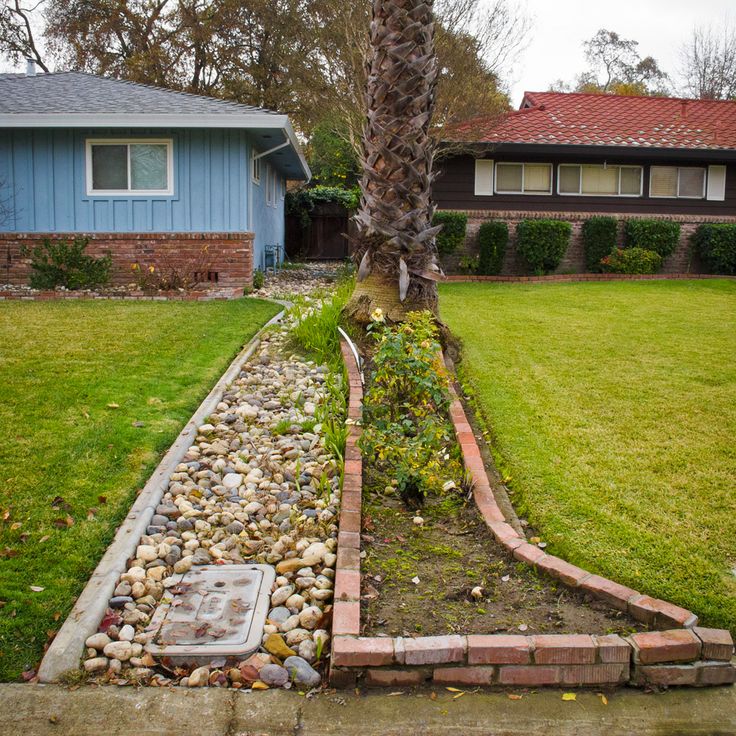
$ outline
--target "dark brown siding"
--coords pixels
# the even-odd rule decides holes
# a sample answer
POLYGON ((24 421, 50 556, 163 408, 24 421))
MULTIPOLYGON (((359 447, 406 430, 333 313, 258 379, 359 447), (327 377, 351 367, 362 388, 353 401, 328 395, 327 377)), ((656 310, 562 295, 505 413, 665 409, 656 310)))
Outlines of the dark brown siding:
POLYGON ((581 212, 680 215, 736 216, 736 164, 727 164, 725 201, 649 198, 649 166, 654 165, 704 166, 727 162, 723 161, 684 160, 680 157, 675 160, 662 157, 643 160, 640 156, 609 158, 604 159, 609 165, 624 164, 640 165, 644 167, 643 196, 638 198, 622 197, 566 196, 557 194, 557 165, 561 163, 604 163, 601 156, 556 156, 508 154, 499 153, 486 156, 495 161, 553 163, 553 195, 512 195, 474 196, 475 159, 470 155, 462 155, 437 161, 438 177, 433 187, 433 198, 439 209, 459 210, 581 212))

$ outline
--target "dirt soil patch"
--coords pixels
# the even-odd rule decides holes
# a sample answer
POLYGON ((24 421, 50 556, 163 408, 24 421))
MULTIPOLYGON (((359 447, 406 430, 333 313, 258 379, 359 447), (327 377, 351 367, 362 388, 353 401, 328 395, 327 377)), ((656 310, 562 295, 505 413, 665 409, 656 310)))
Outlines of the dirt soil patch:
POLYGON ((568 588, 513 559, 493 538, 473 503, 456 494, 430 498, 419 512, 410 511, 395 497, 371 493, 366 489, 367 499, 364 503, 363 568, 361 615, 365 635, 409 636, 414 635, 521 633, 529 634, 556 633, 626 634, 647 629, 623 613, 568 588), (417 513, 425 522, 420 526, 413 522, 417 513), (480 597, 474 597, 473 589, 481 587, 480 597))

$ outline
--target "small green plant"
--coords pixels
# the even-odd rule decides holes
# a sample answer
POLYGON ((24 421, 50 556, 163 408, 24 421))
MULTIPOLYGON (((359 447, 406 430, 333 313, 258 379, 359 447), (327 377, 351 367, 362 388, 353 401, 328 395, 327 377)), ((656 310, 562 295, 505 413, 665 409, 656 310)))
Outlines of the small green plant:
POLYGON ((610 255, 602 259, 601 263, 606 272, 626 274, 654 274, 661 268, 663 257, 654 251, 640 248, 627 248, 625 249, 617 249, 610 255))
POLYGON ((625 231, 625 243, 627 248, 639 248, 656 252, 664 259, 673 253, 677 247, 680 236, 680 223, 663 220, 643 219, 633 219, 626 222, 625 231))
POLYGON ((572 228, 569 222, 559 220, 543 219, 528 219, 520 222, 517 227, 517 251, 534 273, 540 275, 554 271, 560 264, 569 245, 572 228))
POLYGON ((288 419, 282 419, 273 427, 272 432, 273 435, 283 435, 289 433, 292 426, 292 422, 288 419))
POLYGON ((448 475, 459 477, 461 471, 452 428, 447 418, 449 403, 449 377, 442 361, 433 318, 429 311, 409 313, 405 322, 396 326, 376 325, 372 331, 378 346, 375 354, 371 384, 365 396, 364 411, 364 427, 360 442, 363 453, 372 458, 377 469, 396 481, 397 490, 407 505, 417 507, 430 492, 440 493, 448 475))
POLYGON ((112 265, 112 258, 109 253, 97 258, 84 253, 89 241, 83 238, 76 238, 70 243, 64 240, 43 239, 42 243, 30 248, 23 248, 21 252, 26 257, 30 256, 31 275, 29 281, 31 287, 37 289, 52 289, 61 287, 72 290, 97 288, 109 284, 112 265))
POLYGON ((467 226, 468 217, 465 213, 450 211, 438 211, 433 214, 432 226, 442 226, 442 230, 437 234, 436 239, 437 250, 440 255, 448 255, 454 253, 460 245, 464 242, 467 226))
POLYGON ((327 376, 323 386, 325 394, 323 401, 316 405, 315 417, 322 428, 322 433, 324 437, 325 448, 334 455, 342 462, 344 458, 348 429, 345 420, 347 413, 347 406, 346 383, 342 372, 331 372, 327 376))
POLYGON ((479 251, 479 258, 478 273, 485 275, 500 275, 509 237, 508 225, 501 221, 488 221, 481 224, 478 235, 479 251))
POLYGON ((263 287, 265 282, 265 274, 261 269, 257 269, 253 275, 253 290, 257 291, 263 287))
POLYGON ((691 238, 691 242, 696 253, 711 271, 718 274, 736 274, 736 225, 720 223, 721 224, 703 224, 699 226, 691 238))
POLYGON ((461 271, 468 273, 476 273, 478 269, 479 257, 477 256, 464 255, 459 258, 458 265, 461 271))
POLYGON ((616 247, 618 224, 617 218, 606 216, 596 216, 585 220, 582 226, 582 238, 585 256, 586 270, 590 272, 599 272, 603 270, 601 260, 611 254, 616 247))

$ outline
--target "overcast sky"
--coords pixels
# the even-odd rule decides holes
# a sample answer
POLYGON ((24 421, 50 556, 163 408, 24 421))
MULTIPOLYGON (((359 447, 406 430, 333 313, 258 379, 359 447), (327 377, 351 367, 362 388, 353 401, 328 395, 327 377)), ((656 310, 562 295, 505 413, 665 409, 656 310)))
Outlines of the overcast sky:
POLYGON ((652 55, 666 72, 674 74, 677 64, 678 49, 696 24, 720 24, 730 15, 732 22, 736 17, 736 0, 605 0, 526 0, 526 5, 533 20, 532 41, 516 65, 509 80, 512 105, 517 108, 524 91, 544 91, 557 79, 571 80, 586 67, 582 44, 602 27, 639 42, 639 51, 642 56, 652 55))

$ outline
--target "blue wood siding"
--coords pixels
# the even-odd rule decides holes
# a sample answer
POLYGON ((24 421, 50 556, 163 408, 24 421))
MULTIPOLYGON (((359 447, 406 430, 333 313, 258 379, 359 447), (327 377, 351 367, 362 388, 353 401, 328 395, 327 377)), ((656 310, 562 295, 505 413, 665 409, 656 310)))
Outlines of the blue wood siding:
POLYGON ((278 236, 283 245, 283 201, 277 196, 278 204, 261 217, 261 200, 247 207, 251 186, 249 158, 251 149, 246 131, 189 129, 128 131, 121 130, 4 129, 0 133, 0 203, 9 216, 0 217, 0 232, 239 232, 264 227, 266 232, 256 233, 260 246, 278 236), (174 194, 169 196, 88 196, 86 192, 85 151, 86 138, 158 137, 173 139, 174 194), (253 223, 248 222, 249 209, 253 216, 253 223))
POLYGON ((281 245, 283 255, 285 232, 284 201, 281 195, 283 189, 281 184, 282 180, 281 174, 268 163, 264 161, 261 167, 261 178, 259 184, 252 183, 252 208, 253 230, 255 234, 254 257, 254 268, 262 268, 264 264, 264 251, 266 245, 281 245), (268 204, 267 199, 268 180, 270 176, 276 176, 276 191, 274 204, 268 204))

